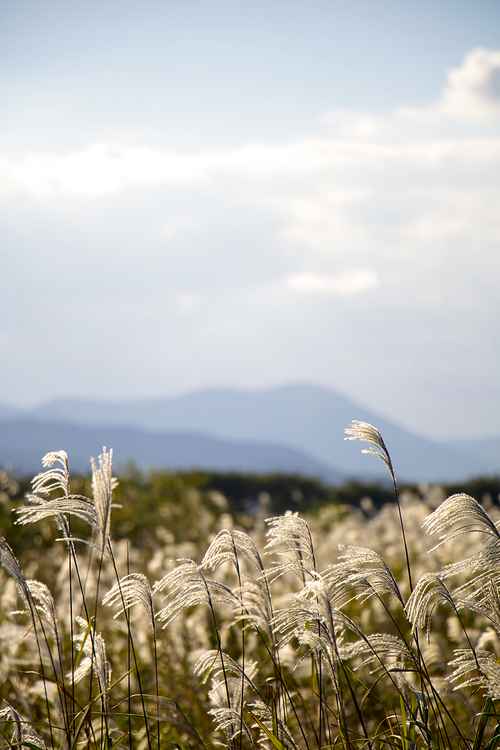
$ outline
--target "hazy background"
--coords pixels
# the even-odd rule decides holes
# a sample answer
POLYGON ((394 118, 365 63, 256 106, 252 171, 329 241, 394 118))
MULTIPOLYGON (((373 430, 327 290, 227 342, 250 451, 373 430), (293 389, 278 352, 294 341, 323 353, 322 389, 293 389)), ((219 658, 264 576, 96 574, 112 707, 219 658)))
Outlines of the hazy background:
POLYGON ((479 437, 500 433, 500 4, 495 0, 309 0, 305 1, 147 0, 2 0, 0 7, 0 308, 0 402, 27 407, 61 395, 123 399, 171 395, 212 386, 259 388, 297 382, 324 384, 424 435, 438 438, 479 437))

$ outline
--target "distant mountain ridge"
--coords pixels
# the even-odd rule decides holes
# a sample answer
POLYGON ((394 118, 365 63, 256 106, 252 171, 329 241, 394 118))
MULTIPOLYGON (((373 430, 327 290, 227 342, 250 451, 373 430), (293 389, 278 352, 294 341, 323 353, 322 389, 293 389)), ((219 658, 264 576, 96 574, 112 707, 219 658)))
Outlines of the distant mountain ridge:
MULTIPOLYGON (((327 388, 309 385, 289 385, 260 391, 240 391, 227 389, 207 390, 176 397, 115 403, 73 399, 55 400, 22 414, 23 418, 45 423, 63 423, 108 429, 132 427, 165 437, 166 433, 181 432, 201 433, 223 441, 249 441, 257 443, 291 448, 335 472, 353 476, 386 477, 385 467, 373 457, 361 455, 361 443, 344 442, 344 430, 354 418, 375 424, 381 433, 391 454, 397 477, 407 481, 460 481, 474 475, 500 473, 500 463, 494 450, 477 450, 468 442, 440 443, 416 435, 327 388)), ((109 437, 106 444, 113 447, 109 437)))
POLYGON ((295 473, 321 477, 334 484, 345 478, 340 472, 289 446, 248 441, 228 441, 199 433, 185 432, 156 433, 133 427, 101 427, 34 420, 19 419, 2 422, 0 433, 0 459, 4 466, 12 467, 21 474, 38 473, 41 469, 41 458, 50 450, 67 450, 71 470, 80 473, 88 473, 90 469, 90 457, 100 455, 104 446, 113 449, 115 466, 122 467, 129 462, 142 469, 163 468, 174 470, 194 469, 256 473, 295 473))

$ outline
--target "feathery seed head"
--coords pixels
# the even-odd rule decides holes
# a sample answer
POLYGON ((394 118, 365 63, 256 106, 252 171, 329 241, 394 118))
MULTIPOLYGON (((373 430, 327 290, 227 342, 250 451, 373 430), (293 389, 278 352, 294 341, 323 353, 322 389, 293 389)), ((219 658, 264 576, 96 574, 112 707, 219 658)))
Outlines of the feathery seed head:
POLYGON ((51 494, 54 490, 58 489, 62 490, 64 494, 69 495, 69 480, 68 457, 67 453, 62 450, 55 452, 50 452, 45 455, 42 460, 42 465, 50 470, 41 473, 34 477, 32 484, 33 492, 37 495, 45 496, 51 494), (53 468, 56 462, 62 463, 62 468, 53 468))
POLYGON ((496 525, 488 514, 475 499, 463 493, 459 493, 449 497, 432 513, 424 519, 423 527, 429 533, 440 533, 457 523, 462 524, 458 529, 440 536, 441 544, 465 532, 482 532, 500 540, 500 533, 496 525))
POLYGON ((252 728, 260 728, 260 739, 257 747, 268 747, 269 743, 269 736, 262 730, 261 723, 266 728, 272 737, 277 732, 276 738, 280 744, 280 746, 286 750, 299 750, 298 746, 294 740, 287 727, 272 708, 261 701, 248 705, 253 717, 259 720, 260 724, 256 722, 252 728))
POLYGON ((270 593, 265 577, 261 577, 258 581, 247 581, 235 592, 240 597, 241 603, 241 614, 235 619, 247 621, 258 631, 266 632, 270 636, 272 632, 271 623, 272 615, 272 605, 270 593))
POLYGON ((230 606, 240 612, 241 608, 241 601, 230 588, 221 583, 205 578, 200 566, 193 561, 189 560, 178 560, 181 564, 153 585, 153 593, 169 590, 167 597, 167 605, 156 614, 156 619, 163 623, 164 628, 186 608, 199 604, 206 604, 212 607, 214 603, 222 603, 230 606))
POLYGON ((27 580, 26 583, 32 598, 35 603, 38 615, 44 619, 49 625, 56 641, 60 640, 59 639, 56 610, 54 600, 50 591, 46 585, 36 580, 27 580))
POLYGON ((362 453, 375 455, 386 465, 394 481, 394 474, 391 459, 384 442, 378 430, 370 424, 359 420, 353 420, 350 427, 345 429, 345 432, 348 436, 344 440, 360 440, 372 446, 371 448, 362 450, 362 453))
POLYGON ((380 594, 388 593, 394 596, 403 604, 403 599, 396 581, 390 569, 381 556, 371 549, 352 546, 346 546, 339 544, 339 550, 345 553, 339 557, 343 562, 327 567, 323 574, 323 578, 328 589, 332 601, 340 600, 347 595, 352 596, 353 591, 357 592, 353 598, 363 601, 376 593, 380 594), (376 567, 365 567, 366 564, 372 564, 376 567))
POLYGON ((5 721, 12 720, 14 723, 14 730, 11 741, 11 746, 19 748, 31 748, 35 747, 41 750, 46 750, 46 746, 43 740, 34 727, 13 708, 6 700, 6 707, 0 710, 0 721, 5 721))
POLYGON ((345 619, 339 611, 333 608, 324 582, 320 576, 316 573, 314 580, 310 581, 300 592, 292 596, 290 606, 278 611, 273 619, 274 632, 281 635, 281 644, 287 644, 293 637, 297 637, 300 642, 309 644, 315 650, 328 652, 331 659, 336 659, 338 654, 338 645, 342 637, 345 619))
POLYGON ((152 590, 148 580, 145 575, 133 573, 121 578, 104 597, 102 601, 103 605, 113 606, 117 606, 117 611, 113 618, 116 618, 127 609, 131 608, 134 604, 142 604, 148 614, 149 622, 153 632, 155 632, 155 625, 152 590))
POLYGON ((100 541, 100 549, 103 553, 109 545, 112 498, 113 489, 117 486, 117 481, 112 475, 112 460, 113 450, 107 452, 104 446, 103 453, 99 456, 97 465, 93 458, 91 459, 92 469, 93 504, 96 511, 98 532, 100 541))
POLYGON ((256 546, 252 539, 246 533, 236 530, 227 530, 225 529, 220 531, 210 545, 201 563, 201 567, 214 570, 226 561, 231 561, 237 570, 239 570, 239 566, 238 554, 241 553, 247 558, 253 567, 262 573, 264 568, 260 555, 256 546))
POLYGON ((108 696, 108 691, 111 684, 111 666, 106 657, 106 648, 104 639, 100 633, 95 633, 94 628, 83 618, 77 615, 76 619, 82 631, 72 637, 77 648, 82 650, 84 655, 75 671, 67 675, 68 679, 75 683, 79 682, 82 679, 92 670, 98 681, 99 689, 103 696, 103 703, 107 706, 108 696))
POLYGON ((269 540, 265 548, 265 554, 269 555, 275 553, 286 555, 291 554, 292 558, 287 563, 274 566, 268 573, 273 580, 287 572, 294 571, 305 581, 305 573, 314 578, 316 567, 316 563, 313 544, 310 529, 308 523, 296 513, 287 511, 285 515, 266 519, 269 529, 266 535, 269 540))
MULTIPOLYGON (((241 710, 224 706, 210 709, 208 713, 214 717, 216 727, 216 731, 224 732, 232 743, 238 736, 243 735, 249 740, 251 748, 255 747, 250 730, 241 717, 241 710)), ((208 695, 213 702, 217 703, 225 691, 225 685, 223 684, 215 687, 208 695)), ((225 747, 229 747, 223 743, 217 742, 213 744, 225 747)))
POLYGON ((44 459, 45 465, 52 467, 57 460, 64 463, 64 469, 50 469, 34 478, 33 482, 34 492, 26 497, 29 504, 17 509, 18 519, 15 523, 23 525, 50 517, 54 518, 58 527, 63 531, 65 540, 69 543, 73 541, 85 541, 73 539, 70 534, 67 516, 72 515, 79 518, 91 526, 97 537, 99 552, 108 555, 110 524, 110 517, 112 505, 112 492, 117 483, 111 472, 112 450, 108 453, 104 447, 103 453, 99 458, 99 465, 92 459, 93 480, 93 499, 69 494, 69 476, 67 468, 67 454, 63 451, 47 454, 44 459), (47 498, 56 489, 63 490, 63 497, 47 498))
POLYGON ((33 617, 32 610, 29 606, 30 598, 30 594, 26 579, 14 554, 11 548, 3 537, 0 537, 0 565, 11 575, 15 582, 19 593, 30 613, 31 617, 33 617))
POLYGON ((455 650, 455 658, 451 661, 449 666, 455 670, 446 678, 451 682, 456 683, 454 689, 459 690, 465 687, 480 687, 484 688, 489 696, 494 699, 500 698, 500 671, 498 665, 498 659, 496 655, 490 651, 484 649, 476 648, 474 651, 470 649, 459 649, 455 650))
POLYGON ((449 604, 456 613, 457 607, 450 592, 438 575, 431 572, 422 575, 410 596, 406 604, 405 609, 409 620, 412 624, 412 631, 415 632, 417 627, 426 627, 428 641, 430 636, 430 631, 431 619, 433 611, 439 602, 444 602, 449 604))
POLYGON ((252 680, 257 672, 258 668, 257 662, 246 660, 244 669, 227 654, 218 650, 212 649, 205 652, 198 660, 194 668, 195 675, 205 675, 205 678, 210 675, 215 678, 219 678, 225 674, 230 674, 239 678, 243 678, 247 685, 257 692, 257 689, 252 680))

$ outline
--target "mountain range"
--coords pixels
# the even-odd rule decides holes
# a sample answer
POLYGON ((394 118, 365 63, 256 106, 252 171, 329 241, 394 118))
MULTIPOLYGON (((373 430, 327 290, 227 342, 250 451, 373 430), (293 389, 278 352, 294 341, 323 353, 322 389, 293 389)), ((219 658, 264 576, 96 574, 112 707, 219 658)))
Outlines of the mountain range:
POLYGON ((379 429, 390 453, 398 478, 405 481, 462 481, 472 476, 500 473, 500 437, 487 440, 438 442, 417 435, 326 388, 306 384, 283 386, 260 391, 243 391, 227 389, 206 390, 175 397, 124 402, 104 402, 76 399, 54 400, 28 411, 0 405, 0 464, 27 473, 40 470, 40 458, 50 450, 66 449, 75 470, 82 471, 88 467, 89 456, 100 452, 103 445, 114 448, 117 465, 133 460, 140 467, 167 467, 173 470, 192 468, 241 471, 298 473, 323 477, 326 481, 335 482, 347 477, 379 478, 388 476, 385 467, 374 457, 361 455, 362 443, 343 441, 345 429, 354 418, 369 422, 379 429))

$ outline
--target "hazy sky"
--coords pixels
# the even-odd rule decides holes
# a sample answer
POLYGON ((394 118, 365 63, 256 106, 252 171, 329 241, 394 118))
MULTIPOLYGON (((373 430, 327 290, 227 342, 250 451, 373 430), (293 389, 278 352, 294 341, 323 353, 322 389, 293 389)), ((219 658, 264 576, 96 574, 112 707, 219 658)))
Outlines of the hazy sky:
POLYGON ((1 257, 0 402, 29 406, 54 397, 73 396, 124 399, 170 395, 211 386, 254 388, 305 381, 329 386, 410 428, 436 438, 500 434, 500 9, 499 0, 226 0, 43 0, 1 0, 0 7, 0 249, 1 257))

